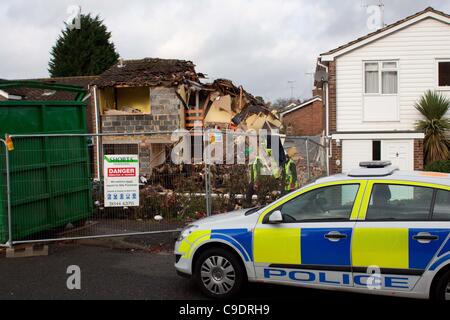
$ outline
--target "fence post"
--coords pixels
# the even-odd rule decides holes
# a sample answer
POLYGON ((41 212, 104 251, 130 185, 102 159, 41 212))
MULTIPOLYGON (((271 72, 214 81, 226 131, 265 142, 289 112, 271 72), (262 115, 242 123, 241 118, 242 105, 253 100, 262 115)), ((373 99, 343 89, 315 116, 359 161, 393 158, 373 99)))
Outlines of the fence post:
POLYGON ((0 140, 0 141, 3 145, 5 149, 5 159, 6 181, 6 195, 7 209, 8 231, 8 239, 6 245, 8 247, 12 247, 13 241, 12 233, 11 200, 10 179, 9 157, 9 153, 8 146, 6 140, 8 137, 6 134, 5 139, 5 140, 1 139, 0 140))
POLYGON ((309 146, 308 141, 309 141, 307 137, 305 141, 306 154, 307 166, 308 182, 310 181, 311 177, 310 171, 310 167, 309 150, 309 146))
POLYGON ((205 166, 205 198, 206 214, 207 216, 211 216, 211 185, 210 172, 210 168, 208 156, 207 145, 206 137, 207 137, 206 133, 205 132, 202 136, 203 142, 203 159, 205 166))
POLYGON ((206 208, 206 212, 207 216, 211 216, 211 188, 210 169, 209 164, 205 163, 205 192, 206 208))

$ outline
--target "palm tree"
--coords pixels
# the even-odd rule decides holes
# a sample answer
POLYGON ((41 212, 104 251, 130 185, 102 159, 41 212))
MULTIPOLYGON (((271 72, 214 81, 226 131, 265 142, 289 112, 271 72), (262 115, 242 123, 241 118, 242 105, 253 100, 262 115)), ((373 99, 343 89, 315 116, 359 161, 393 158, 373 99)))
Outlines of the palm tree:
POLYGON ((434 91, 428 90, 424 94, 414 106, 424 117, 425 119, 416 122, 416 128, 425 133, 424 142, 424 153, 425 163, 428 164, 441 160, 450 160, 450 145, 446 135, 447 131, 450 130, 450 120, 445 116, 450 107, 450 99, 446 97, 442 94, 434 91))

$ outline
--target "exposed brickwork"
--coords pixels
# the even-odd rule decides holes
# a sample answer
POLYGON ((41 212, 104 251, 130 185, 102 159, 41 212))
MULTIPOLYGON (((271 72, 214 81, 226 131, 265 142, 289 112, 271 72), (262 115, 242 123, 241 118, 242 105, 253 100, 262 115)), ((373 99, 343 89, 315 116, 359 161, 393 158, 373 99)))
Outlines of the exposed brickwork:
POLYGON ((291 112, 284 115, 282 120, 283 124, 286 129, 287 135, 294 136, 308 136, 321 135, 325 129, 324 120, 323 113, 324 115, 324 108, 321 100, 317 100, 310 104, 301 108, 291 112))
POLYGON ((423 139, 415 139, 414 142, 414 170, 423 170, 424 164, 424 160, 423 143, 423 139))
POLYGON ((178 115, 179 108, 181 103, 176 93, 176 87, 152 87, 150 91, 151 109, 151 115, 171 115, 175 114, 178 115))
POLYGON ((102 124, 102 132, 107 133, 125 133, 148 132, 169 131, 173 131, 179 128, 179 118, 178 114, 166 115, 155 115, 151 114, 147 115, 105 115, 101 116, 102 124))
POLYGON ((312 92, 313 96, 318 96, 322 98, 323 100, 323 91, 322 87, 318 86, 320 87, 315 87, 312 92))
POLYGON ((107 133, 124 133, 147 132, 172 131, 180 128, 180 119, 179 115, 180 101, 176 94, 176 88, 156 87, 150 90, 151 111, 150 114, 124 115, 101 115, 102 128, 102 132, 107 133))
MULTIPOLYGON (((150 114, 109 115, 101 115, 101 132, 106 133, 132 133, 174 131, 185 125, 181 123, 179 114, 181 106, 181 102, 176 94, 176 89, 173 87, 155 87, 150 90, 151 109, 150 114)), ((170 134, 153 134, 142 136, 124 136, 102 137, 102 144, 120 143, 127 144, 131 144, 135 143, 139 145, 140 169, 141 174, 150 174, 153 166, 160 164, 153 161, 153 157, 158 155, 152 154, 152 146, 156 143, 170 143, 170 134)))
POLYGON ((333 133, 337 131, 337 111, 336 88, 336 63, 335 61, 331 61, 328 66, 329 70, 328 82, 329 98, 329 133, 333 133))
MULTIPOLYGON (((337 131, 337 100, 336 77, 336 61, 331 61, 328 65, 328 106, 329 128, 329 135, 337 131)), ((342 146, 337 146, 335 140, 331 140, 331 157, 329 160, 329 167, 330 174, 336 174, 342 172, 342 146), (337 166, 337 160, 340 163, 337 166)))
POLYGON ((330 167, 330 174, 334 174, 341 173, 342 171, 342 146, 337 146, 336 141, 337 140, 332 140, 331 145, 331 158, 329 163, 330 167), (337 165, 336 161, 339 161, 340 165, 337 165))

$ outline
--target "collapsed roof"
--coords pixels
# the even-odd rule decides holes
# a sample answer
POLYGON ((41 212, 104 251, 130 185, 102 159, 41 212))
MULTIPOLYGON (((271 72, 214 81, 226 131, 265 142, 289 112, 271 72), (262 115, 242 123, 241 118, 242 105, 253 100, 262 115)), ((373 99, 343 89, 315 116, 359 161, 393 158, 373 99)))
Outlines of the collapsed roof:
POLYGON ((190 61, 171 59, 148 58, 137 60, 122 60, 101 74, 92 84, 99 86, 97 87, 120 86, 176 86, 189 80, 198 82, 201 75, 196 73, 194 64, 190 61))
POLYGON ((251 129, 269 129, 282 127, 277 115, 266 106, 263 101, 256 98, 248 92, 244 90, 242 86, 236 87, 231 80, 225 79, 218 79, 210 83, 202 85, 205 90, 210 91, 207 103, 205 109, 205 125, 213 125, 221 123, 227 123, 238 127, 244 130, 251 129))

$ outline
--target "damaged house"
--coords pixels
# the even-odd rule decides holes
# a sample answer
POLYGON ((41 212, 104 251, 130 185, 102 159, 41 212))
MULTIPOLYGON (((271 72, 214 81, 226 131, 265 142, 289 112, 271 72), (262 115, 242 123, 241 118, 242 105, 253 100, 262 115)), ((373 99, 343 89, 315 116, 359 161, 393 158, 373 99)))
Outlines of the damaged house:
POLYGON ((199 79, 192 62, 179 60, 151 59, 147 58, 140 60, 123 60, 100 75, 93 85, 96 101, 97 123, 99 133, 108 133, 113 134, 126 133, 159 132, 158 134, 139 136, 106 136, 102 138, 103 149, 105 154, 139 154, 141 159, 141 173, 151 173, 151 169, 165 161, 167 152, 166 147, 171 144, 171 137, 170 132, 185 127, 185 110, 181 96, 184 96, 189 81, 197 83, 199 79))
POLYGON ((93 126, 96 133, 113 134, 99 139, 94 156, 99 169, 101 164, 97 154, 101 154, 100 145, 104 154, 140 154, 142 174, 151 174, 154 168, 164 163, 170 156, 170 151, 172 146, 171 133, 178 129, 210 128, 221 129, 277 129, 282 127, 277 115, 271 111, 260 101, 240 87, 236 87, 230 80, 221 79, 205 84, 200 81, 205 75, 196 72, 194 64, 189 61, 170 59, 147 58, 139 60, 122 60, 99 76, 92 84, 91 88, 95 101, 95 122, 93 126), (153 134, 149 135, 118 135, 126 133, 136 134, 144 132, 153 134))
POLYGON ((207 97, 204 103, 205 116, 204 123, 205 127, 211 128, 212 127, 220 129, 240 129, 244 131, 265 129, 269 131, 281 128, 281 123, 276 113, 265 106, 264 102, 256 98, 244 90, 242 86, 236 87, 230 80, 222 79, 218 79, 211 83, 203 85, 202 91, 206 93, 207 97))

